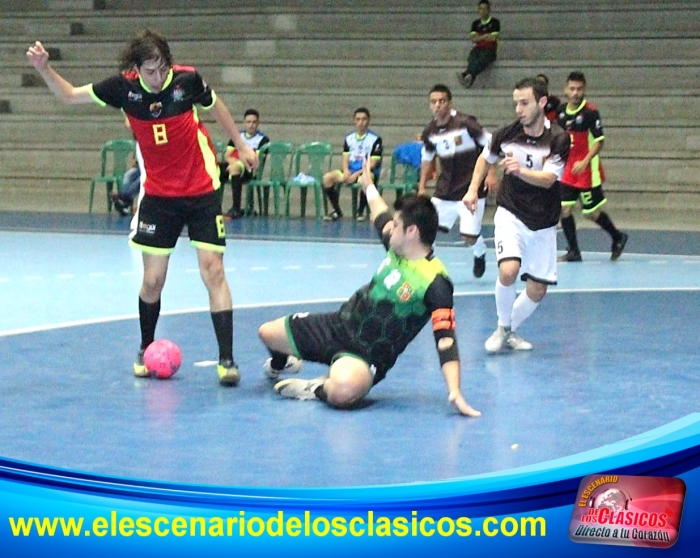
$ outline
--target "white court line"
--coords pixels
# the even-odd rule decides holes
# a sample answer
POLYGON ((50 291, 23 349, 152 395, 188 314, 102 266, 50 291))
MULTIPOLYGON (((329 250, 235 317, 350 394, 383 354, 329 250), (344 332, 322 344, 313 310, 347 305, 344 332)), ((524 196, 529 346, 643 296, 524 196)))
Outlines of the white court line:
MULTIPOLYGON (((63 322, 59 323, 0 331, 0 338, 10 336, 51 330, 127 320, 135 320, 139 318, 138 314, 128 314, 115 316, 63 322)), ((562 289, 550 290, 547 294, 588 293, 644 292, 700 292, 700 286, 696 287, 641 287, 619 288, 600 288, 562 289)), ((234 305, 234 310, 245 309, 296 306, 333 303, 344 303, 348 297, 339 297, 337 298, 314 299, 287 301, 279 301, 234 305)), ((160 315, 174 315, 210 312, 210 307, 196 307, 196 308, 162 311, 160 315)), ((455 292, 454 297, 494 296, 493 290, 487 291, 475 291, 455 292)))

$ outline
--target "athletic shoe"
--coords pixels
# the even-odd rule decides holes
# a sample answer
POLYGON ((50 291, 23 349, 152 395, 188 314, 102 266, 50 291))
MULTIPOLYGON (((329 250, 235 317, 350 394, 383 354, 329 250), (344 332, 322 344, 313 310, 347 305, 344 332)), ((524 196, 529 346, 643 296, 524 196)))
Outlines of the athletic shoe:
POLYGON ((316 389, 324 384, 328 376, 322 376, 311 380, 301 379, 289 379, 283 380, 275 384, 274 389, 280 395, 287 398, 302 400, 309 400, 318 399, 315 393, 316 389))
POLYGON ((367 221, 365 220, 367 219, 365 215, 365 214, 360 214, 356 217, 356 221, 361 222, 367 221))
POLYGON ((628 234, 623 232, 620 236, 620 241, 613 242, 611 252, 611 260, 616 261, 621 255, 623 251, 628 240, 628 234))
POLYGON ((473 274, 476 278, 480 278, 484 275, 486 266, 485 258, 485 254, 478 257, 474 257, 473 274))
POLYGON ((298 373, 302 365, 302 360, 288 354, 286 364, 282 370, 273 369, 271 363, 273 358, 268 358, 263 365, 263 371, 270 379, 277 379, 280 374, 287 374, 298 373))
POLYGON ((134 372, 134 376, 139 377, 146 377, 150 376, 150 372, 146 368, 144 361, 144 349, 140 349, 137 354, 133 367, 134 372))
POLYGON ((465 75, 460 72, 457 72, 457 78, 460 84, 465 88, 469 88, 472 86, 474 79, 469 73, 465 75))
POLYGON ((237 364, 231 360, 221 360, 217 366, 217 371, 219 378, 219 384, 226 386, 236 386, 240 381, 240 375, 237 364))
POLYGON ((557 258, 557 262, 582 262, 582 257, 580 252, 576 251, 569 250, 563 255, 557 258))
POLYGON ((521 337, 514 332, 515 331, 510 331, 507 335, 505 339, 504 344, 507 348, 518 351, 529 351, 533 348, 532 344, 526 341, 521 337))
POLYGON ((494 353, 500 351, 503 347, 506 338, 510 332, 510 328, 506 328, 505 326, 498 326, 492 335, 486 340, 485 345, 485 349, 490 353, 494 353))
POLYGON ((327 215, 323 216, 323 220, 326 221, 335 221, 339 220, 342 216, 342 212, 337 212, 335 211, 327 215))

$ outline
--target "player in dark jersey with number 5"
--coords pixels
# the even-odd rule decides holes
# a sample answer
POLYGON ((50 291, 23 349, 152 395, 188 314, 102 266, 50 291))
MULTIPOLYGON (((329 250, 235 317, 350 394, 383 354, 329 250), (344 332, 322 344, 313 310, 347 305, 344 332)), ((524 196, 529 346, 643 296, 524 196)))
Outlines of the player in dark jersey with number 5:
POLYGON ((244 142, 228 109, 193 68, 174 65, 167 41, 156 33, 147 30, 138 34, 123 51, 121 58, 121 73, 97 83, 75 87, 58 74, 49 64, 49 55, 39 41, 27 50, 28 61, 40 74, 54 95, 67 104, 95 103, 121 109, 126 115, 138 144, 138 158, 145 177, 137 211, 133 219, 130 244, 143 252, 144 273, 139 298, 141 344, 134 366, 135 376, 148 376, 143 360, 143 351, 154 340, 156 325, 160 312, 160 301, 171 253, 183 228, 187 226, 191 243, 196 247, 200 272, 209 294, 211 315, 219 347, 218 375, 221 385, 236 385, 241 377, 233 358, 233 335, 232 300, 224 269, 225 232, 217 190, 220 186, 216 160, 211 139, 197 114, 195 103, 209 110, 233 141, 246 165, 254 169, 258 165, 256 155, 244 142))
POLYGON ((516 84, 513 96, 517 120, 495 132, 477 162, 469 189, 463 201, 472 213, 477 209, 479 187, 486 174, 488 164, 494 164, 500 159, 505 174, 497 195, 498 207, 494 216, 494 233, 499 272, 495 292, 498 321, 498 327, 485 343, 486 351, 494 353, 504 349, 519 350, 531 350, 533 346, 514 332, 535 310, 547 291, 548 285, 557 283, 556 227, 560 213, 560 196, 558 184, 568 156, 570 141, 563 129, 546 119, 547 91, 545 84, 534 78, 527 78, 516 84), (519 276, 526 280, 526 289, 517 295, 515 282, 519 276))

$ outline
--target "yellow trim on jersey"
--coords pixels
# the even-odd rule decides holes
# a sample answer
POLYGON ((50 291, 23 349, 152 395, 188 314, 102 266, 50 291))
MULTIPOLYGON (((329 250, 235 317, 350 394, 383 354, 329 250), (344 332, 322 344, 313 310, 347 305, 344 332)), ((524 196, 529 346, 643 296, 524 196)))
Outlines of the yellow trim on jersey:
POLYGON ((571 111, 569 108, 568 103, 565 110, 565 111, 567 115, 574 115, 581 111, 587 102, 585 98, 584 98, 581 103, 575 110, 571 111))
POLYGON ((90 90, 89 88, 89 93, 94 102, 101 106, 101 107, 105 107, 108 105, 103 101, 96 95, 94 91, 93 84, 91 83, 89 84, 90 90))
POLYGON ((216 102, 218 98, 216 94, 212 89, 211 91, 212 101, 211 105, 207 106, 202 105, 202 107, 203 109, 208 111, 209 110, 213 107, 216 102))

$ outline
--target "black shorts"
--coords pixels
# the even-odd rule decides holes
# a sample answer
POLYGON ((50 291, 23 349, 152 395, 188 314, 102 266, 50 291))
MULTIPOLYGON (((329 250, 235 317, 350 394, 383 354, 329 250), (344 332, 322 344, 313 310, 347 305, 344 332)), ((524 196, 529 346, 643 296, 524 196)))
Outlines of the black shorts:
POLYGON ((144 195, 140 202, 133 221, 130 236, 131 244, 142 251, 156 255, 167 255, 172 252, 183 229, 187 226, 190 241, 195 247, 210 251, 223 252, 225 248, 225 230, 220 201, 216 190, 204 195, 198 196, 170 198, 144 195))
POLYGON ((563 206, 567 206, 574 205, 580 198, 582 209, 582 214, 587 214, 592 213, 601 207, 607 201, 603 191, 602 185, 590 188, 581 189, 573 187, 560 183, 561 202, 563 206))
POLYGON ((343 356, 351 356, 366 362, 373 376, 373 384, 377 383, 384 378, 390 367, 381 362, 372 362, 363 348, 354 342, 356 336, 352 335, 344 326, 337 311, 329 313, 297 313, 286 317, 286 327, 288 339, 294 350, 295 356, 304 360, 330 365, 343 356))

